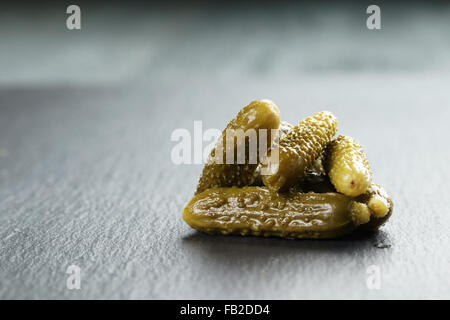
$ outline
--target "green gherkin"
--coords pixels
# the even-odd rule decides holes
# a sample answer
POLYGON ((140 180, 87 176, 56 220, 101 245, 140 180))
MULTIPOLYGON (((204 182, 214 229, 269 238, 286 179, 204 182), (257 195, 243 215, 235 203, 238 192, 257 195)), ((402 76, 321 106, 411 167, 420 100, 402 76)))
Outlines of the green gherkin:
POLYGON ((228 123, 217 143, 211 152, 207 162, 202 172, 195 194, 197 194, 207 189, 217 187, 228 187, 237 186, 239 187, 251 185, 256 176, 255 172, 259 163, 260 145, 265 147, 264 154, 270 146, 275 136, 271 134, 271 129, 278 129, 280 124, 280 113, 278 108, 271 100, 254 101, 239 111, 238 115, 228 123), (256 133, 256 154, 250 155, 250 149, 249 138, 232 140, 227 139, 227 133, 231 130, 247 132, 248 129, 254 129, 256 133), (259 130, 267 129, 267 140, 264 145, 260 139, 259 130), (242 151, 246 152, 242 156, 244 160, 243 163, 239 163, 236 158, 242 151), (232 163, 227 162, 227 154, 233 156, 232 163), (251 156, 257 157, 254 161, 250 161, 251 156))
POLYGON ((262 168, 269 172, 272 165, 275 172, 264 175, 262 179, 265 186, 275 191, 281 190, 285 190, 299 181, 306 175, 308 169, 311 168, 315 161, 322 153, 325 147, 336 133, 338 124, 337 119, 331 112, 323 111, 315 114, 303 120, 287 134, 284 138, 279 141, 279 149, 273 149, 269 152, 268 159, 270 159, 273 152, 279 152, 278 157, 278 163, 274 163, 270 161, 264 162, 262 168))
POLYGON ((272 191, 265 187, 251 187, 237 188, 215 188, 209 189, 193 197, 183 210, 183 219, 193 228, 211 234, 225 234, 289 237, 294 238, 336 238, 352 232, 365 218, 357 216, 361 210, 353 210, 354 199, 338 193, 304 193, 298 192, 280 193, 272 191))
POLYGON ((359 143, 350 137, 341 135, 329 144, 325 153, 325 168, 331 180, 337 191, 346 195, 354 197, 364 193, 371 184, 372 175, 367 157, 359 143))
POLYGON ((362 225, 368 223, 370 220, 370 211, 367 205, 366 204, 355 201, 352 203, 351 210, 352 218, 356 225, 362 225))
POLYGON ((380 186, 376 184, 371 184, 366 192, 355 198, 355 201, 365 204, 368 208, 370 212, 370 221, 366 224, 363 225, 358 228, 367 231, 376 230, 388 220, 392 214, 394 205, 392 199, 385 189, 380 186))

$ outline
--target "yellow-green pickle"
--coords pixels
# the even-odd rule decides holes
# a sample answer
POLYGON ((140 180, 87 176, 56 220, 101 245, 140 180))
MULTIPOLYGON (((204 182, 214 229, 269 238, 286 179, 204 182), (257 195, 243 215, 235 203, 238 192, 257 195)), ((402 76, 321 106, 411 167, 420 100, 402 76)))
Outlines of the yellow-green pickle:
POLYGON ((337 119, 331 112, 323 111, 315 114, 301 121, 298 126, 294 127, 285 137, 280 140, 278 149, 269 151, 269 157, 271 152, 279 152, 278 164, 274 164, 269 162, 263 163, 263 168, 271 165, 275 165, 277 169, 273 174, 263 175, 262 179, 265 186, 274 191, 285 190, 296 183, 304 177, 308 169, 321 154, 326 146, 335 134, 337 130, 337 119))
POLYGON ((183 210, 183 219, 192 227, 207 233, 269 236, 300 238, 335 238, 352 232, 360 223, 361 218, 352 211, 353 198, 337 193, 310 193, 290 192, 285 194, 272 191, 265 187, 246 187, 242 188, 215 188, 207 190, 193 197, 183 210))
POLYGON ((371 213, 370 220, 368 223, 363 225, 360 229, 366 231, 372 231, 377 229, 387 221, 390 217, 392 215, 394 204, 392 199, 389 195, 384 188, 376 184, 371 184, 365 193, 355 198, 355 200, 366 205, 371 213))
POLYGON ((325 167, 331 180, 337 191, 349 196, 357 196, 364 193, 371 184, 372 175, 367 157, 360 144, 350 137, 341 135, 330 143, 327 147, 325 154, 325 167))
POLYGON ((210 188, 217 187, 245 186, 252 184, 256 177, 255 172, 258 166, 259 158, 253 164, 249 159, 249 148, 246 144, 242 149, 240 144, 249 142, 244 140, 233 139, 234 146, 232 151, 235 159, 239 150, 245 150, 245 161, 241 164, 236 162, 227 164, 227 152, 228 150, 226 132, 230 130, 241 130, 245 132, 249 129, 254 129, 256 132, 257 147, 255 155, 260 156, 259 148, 261 144, 259 140, 259 130, 263 129, 267 130, 266 152, 271 145, 275 137, 270 130, 279 128, 280 122, 280 113, 277 106, 271 100, 261 100, 252 102, 241 110, 235 118, 228 123, 217 143, 211 152, 208 160, 203 170, 197 187, 196 194, 210 188), (221 159, 220 163, 216 160, 221 159))

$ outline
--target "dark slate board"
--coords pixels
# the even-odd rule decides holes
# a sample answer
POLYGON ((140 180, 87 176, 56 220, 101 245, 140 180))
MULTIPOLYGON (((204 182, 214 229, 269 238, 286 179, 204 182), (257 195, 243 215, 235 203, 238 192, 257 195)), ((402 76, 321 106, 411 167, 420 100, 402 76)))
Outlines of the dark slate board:
POLYGON ((264 299, 345 298, 449 298, 450 271, 449 150, 450 75, 449 8, 416 7, 383 9, 383 30, 373 32, 365 28, 365 7, 356 5, 347 7, 277 7, 270 10, 246 8, 203 8, 199 6, 174 10, 126 8, 102 10, 83 6, 85 17, 82 31, 75 32, 64 30, 64 9, 41 10, 32 20, 30 10, 2 11, 0 34, 2 40, 0 84, 0 298, 190 298, 260 298, 264 299), (202 120, 204 128, 222 128, 249 100, 268 97, 277 103, 285 120, 293 122, 322 109, 332 110, 340 119, 340 132, 354 136, 366 147, 376 182, 386 187, 396 203, 392 220, 376 234, 339 240, 304 241, 270 238, 209 236, 194 231, 181 220, 181 210, 192 195, 202 166, 198 165, 174 165, 170 159, 172 131, 177 128, 193 129, 193 120, 202 120), (81 290, 66 289, 66 268, 73 263, 81 268, 81 290), (381 290, 367 289, 367 267, 377 265, 381 271, 381 290), (37 29, 30 20, 40 24, 37 29))

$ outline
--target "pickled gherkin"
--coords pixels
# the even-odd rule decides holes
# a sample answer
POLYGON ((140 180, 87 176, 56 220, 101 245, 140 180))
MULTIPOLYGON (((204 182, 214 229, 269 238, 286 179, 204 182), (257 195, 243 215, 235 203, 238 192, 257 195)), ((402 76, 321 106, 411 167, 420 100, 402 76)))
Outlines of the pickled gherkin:
POLYGON ((354 222, 358 225, 367 224, 370 220, 370 211, 367 205, 366 204, 354 201, 352 204, 351 211, 352 217, 354 222))
POLYGON ((330 143, 327 147, 325 154, 325 168, 331 180, 337 191, 346 195, 355 197, 364 193, 371 184, 372 174, 369 165, 367 157, 360 144, 350 137, 341 135, 330 143))
POLYGON ((265 187, 244 187, 242 188, 215 188, 209 189, 193 197, 183 210, 183 219, 193 228, 211 234, 225 234, 289 237, 294 238, 336 238, 352 232, 364 219, 358 216, 358 211, 352 212, 353 198, 337 193, 302 193, 298 192, 280 193, 274 192, 265 187))
POLYGON ((350 137, 342 135, 332 140, 337 130, 337 119, 330 111, 319 112, 303 120, 296 127, 280 119, 280 114, 276 105, 267 99, 252 102, 241 110, 235 118, 229 122, 212 151, 203 170, 194 196, 183 210, 183 219, 193 228, 211 234, 269 236, 306 239, 337 238, 355 231, 375 231, 389 219, 393 211, 393 201, 386 191, 378 185, 372 183, 372 176, 367 157, 360 144, 350 137))
POLYGON ((265 148, 264 153, 269 149, 275 136, 271 131, 273 129, 278 129, 280 124, 280 114, 277 106, 271 100, 261 100, 252 102, 241 110, 235 118, 231 120, 223 131, 216 145, 211 152, 203 170, 196 191, 197 194, 207 189, 217 187, 246 186, 251 184, 256 176, 255 171, 258 167, 260 151, 260 147, 265 148), (255 129, 256 149, 251 155, 248 136, 244 139, 230 140, 230 136, 229 132, 242 132, 246 133, 248 129, 255 129), (266 141, 260 141, 260 136, 259 132, 262 128, 266 130, 266 141), (236 159, 242 151, 243 160, 241 164, 236 159), (228 161, 227 153, 233 156, 232 163, 228 161), (255 157, 251 162, 251 156, 255 157))
POLYGON ((275 191, 281 190, 285 190, 303 178, 309 168, 313 165, 315 160, 320 156, 325 148, 337 131, 337 119, 331 112, 323 111, 315 114, 301 121, 298 126, 294 127, 284 138, 280 140, 278 149, 272 149, 269 153, 269 159, 272 152, 279 152, 278 163, 272 163, 269 161, 263 163, 263 168, 267 166, 274 166, 276 168, 272 174, 263 175, 262 179, 265 186, 275 191))
POLYGON ((355 198, 355 201, 363 203, 367 206, 371 213, 369 222, 359 228, 363 230, 368 231, 376 230, 388 220, 392 214, 394 205, 392 199, 389 195, 384 188, 376 184, 371 184, 365 193, 355 198))

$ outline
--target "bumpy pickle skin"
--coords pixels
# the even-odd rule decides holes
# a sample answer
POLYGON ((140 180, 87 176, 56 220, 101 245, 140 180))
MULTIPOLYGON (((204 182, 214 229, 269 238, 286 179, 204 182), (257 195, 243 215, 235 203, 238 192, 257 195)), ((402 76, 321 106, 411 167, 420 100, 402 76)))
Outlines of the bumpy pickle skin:
POLYGON ((331 180, 337 191, 346 195, 354 197, 358 196, 364 193, 371 184, 372 175, 367 157, 359 143, 350 137, 341 135, 330 143, 327 147, 325 154, 325 168, 331 180))
MULTIPOLYGON (((267 130, 267 140, 265 144, 266 148, 265 153, 270 147, 275 136, 271 134, 271 129, 278 129, 280 124, 280 113, 278 108, 271 100, 260 100, 254 101, 239 111, 238 115, 228 123, 217 143, 211 152, 207 162, 202 172, 195 194, 200 193, 207 189, 217 187, 246 186, 251 184, 255 178, 255 171, 258 165, 259 158, 255 161, 249 161, 249 148, 246 143, 244 148, 245 152, 245 162, 240 164, 236 162, 227 165, 227 140, 226 133, 230 130, 242 130, 246 133, 248 129, 254 129, 256 132, 257 157, 260 153, 259 146, 260 148, 259 130, 263 129, 267 130), (219 162, 215 160, 222 158, 219 162)), ((238 140, 233 141, 234 147, 234 157, 236 157, 238 150, 242 150, 242 146, 238 145, 238 140)))
POLYGON ((355 201, 352 203, 351 210, 352 218, 355 223, 355 224, 360 225, 368 223, 370 220, 370 211, 367 205, 363 203, 360 203, 355 201))
POLYGON ((380 186, 376 184, 371 184, 365 193, 355 198, 355 201, 366 204, 371 214, 369 222, 361 226, 357 229, 364 231, 372 231, 376 230, 381 226, 388 221, 391 216, 393 212, 394 203, 392 199, 385 189, 380 186))
POLYGON ((355 222, 350 209, 353 203, 353 198, 337 193, 307 193, 293 192, 285 194, 274 192, 265 187, 245 187, 243 188, 217 188, 209 189, 193 197, 183 210, 183 219, 193 228, 211 234, 269 236, 316 239, 327 238, 336 238, 350 233, 357 227, 359 220, 355 222))
POLYGON ((315 114, 301 121, 298 126, 294 127, 279 143, 279 148, 269 152, 270 159, 270 152, 279 152, 278 163, 276 164, 264 162, 263 167, 272 165, 276 168, 272 174, 263 175, 262 179, 265 186, 274 191, 283 191, 287 189, 303 178, 309 168, 311 168, 315 161, 322 153, 325 147, 336 133, 338 124, 337 119, 331 112, 323 111, 315 114))

